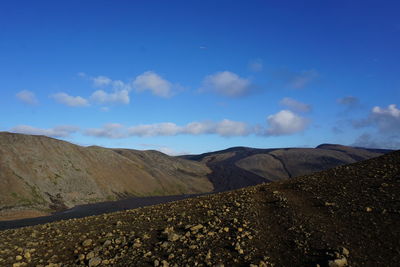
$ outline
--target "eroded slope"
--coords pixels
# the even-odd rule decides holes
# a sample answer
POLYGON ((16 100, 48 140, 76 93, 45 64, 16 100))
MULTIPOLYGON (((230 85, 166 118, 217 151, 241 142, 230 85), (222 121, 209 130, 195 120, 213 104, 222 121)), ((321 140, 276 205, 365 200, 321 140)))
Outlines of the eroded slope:
POLYGON ((7 214, 11 216, 14 211, 18 213, 24 210, 32 210, 47 212, 66 208, 81 204, 117 199, 128 196, 145 196, 199 193, 213 191, 213 186, 206 177, 210 171, 205 165, 168 156, 159 152, 126 150, 115 150, 98 147, 83 147, 47 137, 5 133, 0 133, 0 211, 4 220, 7 214))
POLYGON ((12 230, 0 231, 0 264, 6 265, 17 264, 64 266, 98 266, 103 265, 126 266, 318 266, 386 266, 397 266, 400 261, 400 227, 398 223, 400 219, 400 150, 377 158, 349 165, 337 167, 330 170, 288 180, 254 186, 238 190, 139 209, 12 230))

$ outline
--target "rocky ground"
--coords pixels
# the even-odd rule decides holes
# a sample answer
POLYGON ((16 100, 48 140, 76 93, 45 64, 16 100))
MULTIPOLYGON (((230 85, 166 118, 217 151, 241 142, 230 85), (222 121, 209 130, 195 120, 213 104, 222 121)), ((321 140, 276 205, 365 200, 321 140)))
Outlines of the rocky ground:
POLYGON ((10 230, 0 231, 0 266, 190 266, 400 266, 400 151, 373 159, 289 180, 259 185, 238 190, 137 209, 10 230))

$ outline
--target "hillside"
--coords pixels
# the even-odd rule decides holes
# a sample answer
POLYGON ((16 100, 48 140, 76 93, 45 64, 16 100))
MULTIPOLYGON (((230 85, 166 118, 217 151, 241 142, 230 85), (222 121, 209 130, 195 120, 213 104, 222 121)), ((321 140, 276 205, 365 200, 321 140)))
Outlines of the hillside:
POLYGON ((280 180, 313 173, 338 166, 372 158, 388 153, 391 150, 385 150, 357 148, 339 145, 324 144, 314 148, 288 148, 266 149, 260 149, 244 147, 235 147, 220 151, 212 152, 199 155, 191 155, 183 156, 183 158, 205 163, 212 171, 208 176, 210 180, 214 185, 215 191, 223 191, 241 188, 247 186, 255 185, 260 183, 280 180))
POLYGON ((2 219, 17 217, 32 217, 82 204, 102 201, 119 199, 130 196, 149 196, 187 194, 208 192, 213 191, 213 187, 206 176, 210 171, 204 164, 168 156, 156 151, 143 151, 116 149, 109 149, 98 147, 82 147, 66 142, 42 136, 34 136, 1 132, 0 137, 0 211, 2 219))
POLYGON ((8 220, 41 216, 83 204, 117 200, 132 197, 136 197, 196 194, 208 192, 221 192, 272 181, 295 177, 378 156, 389 151, 383 150, 372 150, 335 145, 322 145, 316 148, 259 149, 239 147, 198 155, 175 157, 169 156, 157 151, 141 151, 129 149, 111 149, 94 146, 84 147, 47 137, 17 134, 2 132, 0 136, 0 220, 8 220))
POLYGON ((13 266, 105 266, 249 266, 344 266, 397 266, 400 261, 400 178, 400 150, 373 159, 287 180, 264 184, 232 191, 132 210, 10 230, 0 231, 0 265, 13 266))

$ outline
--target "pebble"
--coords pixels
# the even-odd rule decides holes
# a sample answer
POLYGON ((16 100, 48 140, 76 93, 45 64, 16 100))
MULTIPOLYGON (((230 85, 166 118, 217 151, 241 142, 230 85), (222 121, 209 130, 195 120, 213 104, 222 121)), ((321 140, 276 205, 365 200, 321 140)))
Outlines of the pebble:
POLYGON ((102 259, 100 257, 96 257, 89 260, 89 267, 94 266, 98 266, 102 263, 102 259))
POLYGON ((332 261, 329 261, 328 263, 329 267, 344 267, 348 265, 347 263, 347 259, 346 258, 342 258, 340 259, 336 259, 332 261))
POLYGON ((87 239, 83 241, 82 244, 85 248, 86 247, 91 246, 93 241, 91 240, 93 239, 87 239))
POLYGON ((190 228, 191 231, 197 231, 203 228, 204 226, 201 224, 197 224, 199 225, 196 225, 190 228))

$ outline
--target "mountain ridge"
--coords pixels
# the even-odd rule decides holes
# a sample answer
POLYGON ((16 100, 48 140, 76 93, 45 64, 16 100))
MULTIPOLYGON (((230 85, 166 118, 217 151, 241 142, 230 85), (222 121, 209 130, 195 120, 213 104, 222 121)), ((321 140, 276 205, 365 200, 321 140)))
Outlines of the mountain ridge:
POLYGON ((84 147, 44 136, 35 136, 7 133, 0 133, 0 212, 25 209, 41 210, 45 212, 61 210, 81 204, 114 200, 131 196, 148 196, 204 193, 212 191, 213 187, 207 178, 207 174, 211 171, 203 164, 168 156, 159 152, 149 151, 142 152, 131 150, 122 151, 98 147, 84 147), (138 154, 153 160, 143 160, 138 154))
POLYGON ((264 149, 244 147, 234 147, 223 150, 196 155, 190 155, 175 157, 166 155, 158 151, 150 150, 143 151, 119 148, 105 148, 97 146, 84 147, 50 137, 0 132, 0 216, 1 220, 41 216, 79 205, 134 197, 175 195, 184 194, 196 194, 227 191, 261 183, 286 179, 378 156, 387 151, 380 151, 324 144, 322 148, 280 148, 264 149))
POLYGON ((16 229, 0 231, 0 264, 7 265, 18 264, 70 266, 231 266, 380 266, 397 266, 400 259, 400 228, 398 222, 400 218, 400 150, 379 157, 294 178, 252 186, 232 191, 214 194, 148 207, 16 229))

